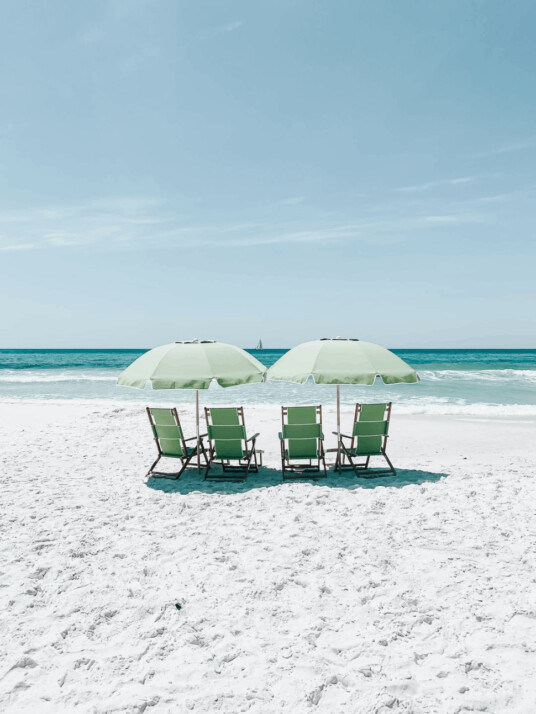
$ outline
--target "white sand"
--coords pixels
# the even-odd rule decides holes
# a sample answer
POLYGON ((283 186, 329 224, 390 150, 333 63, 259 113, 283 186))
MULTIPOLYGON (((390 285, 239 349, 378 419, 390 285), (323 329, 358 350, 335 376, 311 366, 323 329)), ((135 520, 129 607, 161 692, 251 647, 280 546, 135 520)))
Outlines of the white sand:
MULTIPOLYGON (((178 482, 144 481, 143 475, 155 456, 144 412, 134 405, 0 404, 0 458, 2 466, 0 565, 0 710, 8 713, 115 712, 330 712, 504 712, 536 712, 536 424, 429 418, 393 417, 390 451, 400 477, 364 483, 349 475, 315 483, 281 483, 278 464, 279 415, 277 409, 247 408, 248 431, 260 431, 268 468, 242 485, 204 483, 193 471, 178 482)), ((335 418, 327 412, 325 433, 331 435, 335 418)))

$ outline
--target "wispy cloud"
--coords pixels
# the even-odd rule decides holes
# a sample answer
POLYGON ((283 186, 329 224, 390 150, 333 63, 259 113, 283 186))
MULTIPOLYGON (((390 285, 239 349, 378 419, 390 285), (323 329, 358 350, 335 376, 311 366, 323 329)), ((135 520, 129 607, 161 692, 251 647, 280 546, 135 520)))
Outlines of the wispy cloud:
POLYGON ((482 216, 476 215, 456 215, 451 214, 449 215, 434 215, 422 217, 421 222, 426 225, 457 225, 471 223, 478 223, 485 222, 485 220, 482 216))
POLYGON ((8 244, 4 244, 0 241, 0 252, 20 251, 31 250, 39 246, 33 243, 22 243, 8 244))
MULTIPOLYGON (((206 28, 193 33, 181 43, 176 54, 172 57, 166 57, 165 61, 172 63, 177 63, 183 61, 186 55, 197 46, 210 41, 220 36, 235 32, 244 26, 245 22, 241 20, 236 20, 218 26, 206 28)), ((150 58, 146 51, 143 57, 138 53, 126 68, 127 71, 137 64, 150 58)), ((154 52, 155 58, 159 54, 155 52, 153 47, 150 52, 154 52)))
POLYGON ((527 198, 533 199, 534 195, 536 192, 536 185, 529 185, 523 187, 500 193, 475 197, 461 203, 458 205, 474 205, 491 203, 491 204, 527 198))
POLYGON ((358 224, 336 224, 321 226, 312 225, 299 227, 292 224, 275 224, 250 223, 244 224, 188 226, 161 236, 167 239, 179 239, 183 245, 190 246, 204 245, 218 247, 262 246, 262 245, 322 243, 352 240, 364 240, 358 224))
POLYGON ((401 192, 417 192, 426 191, 433 188, 443 186, 450 186, 469 183, 474 181, 476 177, 470 177, 463 177, 451 179, 435 180, 420 184, 401 187, 394 189, 401 192))
POLYGON ((298 196, 294 197, 291 197, 277 201, 275 205, 289 206, 302 204, 305 200, 305 196, 298 196))
POLYGON ((374 234, 379 233, 405 233, 410 235, 414 232, 427 229, 439 228, 445 226, 459 226, 485 223, 489 221, 488 217, 482 214, 464 212, 466 213, 456 213, 432 215, 417 215, 402 216, 386 220, 378 220, 361 224, 361 231, 370 231, 374 234))
POLYGON ((0 226, 5 238, 0 243, 1 250, 18 249, 20 245, 27 249, 47 246, 64 247, 113 242, 117 243, 141 240, 148 234, 155 232, 168 223, 176 224, 180 217, 176 214, 167 216, 161 201, 150 197, 116 197, 118 198, 98 199, 76 204, 41 206, 26 210, 10 211, 0 214, 0 226))
POLYGON ((493 147, 487 150, 473 154, 474 158, 480 158, 509 153, 536 149, 536 137, 523 140, 504 144, 500 146, 493 147))
POLYGON ((197 34, 195 40, 208 40, 213 38, 219 35, 226 34, 234 31, 238 29, 244 25, 244 22, 241 20, 237 20, 215 27, 204 30, 198 33, 197 34))
POLYGON ((101 43, 105 39, 105 34, 102 28, 96 26, 92 26, 84 29, 78 36, 79 41, 85 46, 92 47, 97 44, 101 43))
POLYGON ((231 32, 237 29, 242 26, 243 26, 244 22, 242 21, 236 21, 228 23, 221 28, 221 32, 225 33, 226 32, 231 32))
POLYGON ((87 246, 101 250, 114 250, 167 247, 193 248, 202 246, 237 247, 283 244, 309 244, 353 242, 391 242, 405 239, 420 231, 438 230, 443 227, 468 225, 489 220, 486 216, 473 211, 402 214, 367 219, 363 217, 344 221, 335 213, 323 216, 313 213, 301 220, 281 221, 274 203, 274 219, 201 223, 179 213, 164 201, 149 197, 120 197, 108 199, 93 200, 78 204, 42 206, 23 212, 0 213, 0 225, 4 233, 0 238, 0 250, 61 249, 75 249, 87 246))

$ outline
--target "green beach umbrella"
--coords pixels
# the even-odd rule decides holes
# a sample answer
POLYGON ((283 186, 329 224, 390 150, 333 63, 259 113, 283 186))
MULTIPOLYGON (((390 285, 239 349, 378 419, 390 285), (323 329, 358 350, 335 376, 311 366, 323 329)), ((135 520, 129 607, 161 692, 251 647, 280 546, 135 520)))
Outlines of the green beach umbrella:
MULTIPOLYGON (((196 422, 198 445, 200 440, 199 417, 199 389, 208 389, 213 380, 223 387, 262 382, 265 378, 266 370, 265 366, 247 352, 236 346, 209 340, 196 340, 177 342, 153 348, 139 357, 120 374, 116 384, 143 389, 149 381, 154 389, 196 389, 196 422)), ((198 447, 198 470, 200 465, 198 447)))
POLYGON ((300 344, 287 352, 268 370, 267 379, 303 383, 310 377, 318 384, 328 384, 337 385, 337 431, 340 435, 340 384, 373 385, 377 377, 381 377, 385 384, 406 383, 414 383, 419 381, 419 377, 415 370, 392 352, 377 344, 358 340, 337 337, 317 340, 300 344))

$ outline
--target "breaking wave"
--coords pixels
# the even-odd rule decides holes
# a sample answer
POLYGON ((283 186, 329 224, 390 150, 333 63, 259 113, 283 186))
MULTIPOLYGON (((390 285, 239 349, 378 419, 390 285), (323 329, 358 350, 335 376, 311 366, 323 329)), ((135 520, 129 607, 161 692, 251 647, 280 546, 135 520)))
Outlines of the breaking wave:
MULTIPOLYGON (((480 418, 536 418, 536 369, 521 369, 504 368, 498 369, 418 369, 422 381, 417 384, 385 385, 378 379, 374 387, 343 385, 340 390, 342 407, 347 409, 358 401, 367 402, 392 401, 397 414, 438 415, 480 418)), ((66 368, 0 368, 0 400, 66 400, 172 404, 192 406, 193 401, 192 390, 151 391, 117 387, 116 381, 121 369, 106 367, 71 367, 66 368)), ((216 385, 201 396, 205 404, 279 405, 284 404, 322 404, 330 410, 335 403, 335 386, 308 384, 302 385, 279 382, 267 383, 222 389, 216 385)))
POLYGON ((31 383, 80 382, 116 382, 118 373, 115 370, 111 371, 93 371, 69 370, 65 371, 59 370, 30 370, 0 370, 0 382, 27 384, 31 383))

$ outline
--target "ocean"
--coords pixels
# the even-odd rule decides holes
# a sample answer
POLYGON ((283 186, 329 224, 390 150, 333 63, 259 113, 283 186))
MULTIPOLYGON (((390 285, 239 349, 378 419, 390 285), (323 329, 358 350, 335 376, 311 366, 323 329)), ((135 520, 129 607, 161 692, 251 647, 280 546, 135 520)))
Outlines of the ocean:
MULTIPOLYGON (((461 415, 483 417, 513 417, 536 418, 536 350, 408 349, 392 350, 417 370, 422 380, 417 384, 385 385, 378 379, 373 387, 341 386, 341 402, 347 406, 356 402, 393 401, 398 413, 461 415)), ((16 350, 2 349, 0 353, 0 400, 96 400, 137 402, 141 404, 194 404, 194 393, 188 390, 158 391, 133 389, 115 385, 118 374, 146 350, 16 350)), ((308 383, 304 385, 276 382, 222 389, 216 384, 200 396, 205 405, 231 404, 295 404, 318 403, 334 405, 335 387, 308 383)), ((266 349, 262 351, 248 350, 268 367, 287 351, 266 349)))

